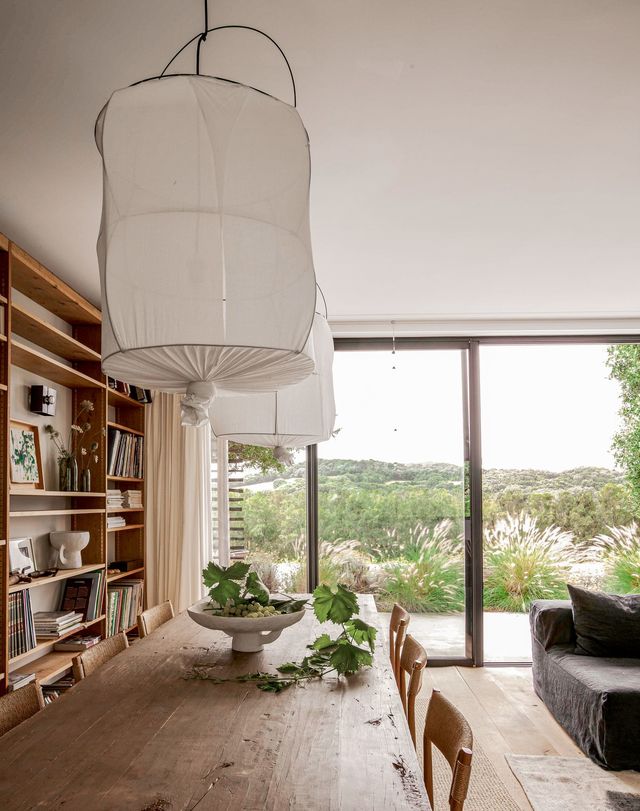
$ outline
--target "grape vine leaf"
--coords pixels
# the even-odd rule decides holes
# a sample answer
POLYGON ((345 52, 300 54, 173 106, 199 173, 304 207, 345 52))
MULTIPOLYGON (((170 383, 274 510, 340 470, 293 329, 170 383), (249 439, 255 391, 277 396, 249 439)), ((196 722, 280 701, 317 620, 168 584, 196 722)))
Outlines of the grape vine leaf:
POLYGON ((215 562, 211 561, 203 571, 203 582, 209 590, 209 597, 223 607, 228 599, 235 601, 240 600, 240 584, 233 581, 242 581, 249 571, 250 565, 239 561, 227 568, 218 566, 215 562))
POLYGON ((360 612, 356 595, 338 583, 335 591, 326 585, 319 585, 313 593, 313 607, 317 618, 321 623, 329 620, 337 624, 344 623, 360 612))
POLYGON ((269 604, 269 599, 270 595, 268 590, 255 571, 250 571, 246 579, 245 588, 248 593, 255 598, 258 603, 265 606, 269 604))
POLYGON ((360 667, 371 665, 373 660, 369 652, 350 643, 347 639, 343 638, 338 643, 335 649, 330 656, 330 663, 336 670, 340 674, 348 675, 357 672, 360 667))
POLYGON ((294 613, 301 610, 309 602, 305 599, 295 600, 284 600, 271 599, 270 604, 278 609, 278 613, 285 614, 294 613))
POLYGON ((310 647, 317 651, 321 651, 336 644, 334 640, 330 638, 329 634, 325 633, 320 636, 314 641, 310 647))
POLYGON ((372 653, 374 652, 377 629, 358 618, 354 618, 345 622, 345 629, 350 638, 358 645, 367 643, 372 653))

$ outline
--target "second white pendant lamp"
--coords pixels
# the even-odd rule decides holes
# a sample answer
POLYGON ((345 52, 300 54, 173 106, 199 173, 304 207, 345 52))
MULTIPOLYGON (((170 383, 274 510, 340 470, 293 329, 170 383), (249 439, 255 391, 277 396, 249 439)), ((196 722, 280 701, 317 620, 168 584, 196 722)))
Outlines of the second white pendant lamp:
POLYGON ((98 117, 95 137, 103 160, 104 196, 98 251, 101 279, 103 323, 103 370, 108 376, 164 392, 188 392, 194 402, 206 405, 216 389, 271 391, 303 381, 315 367, 307 345, 315 310, 315 280, 309 230, 310 163, 308 137, 296 108, 255 89, 227 80, 198 75, 177 75, 148 80, 114 93, 98 117))
POLYGON ((210 412, 212 429, 215 436, 239 443, 256 445, 273 448, 276 458, 287 460, 286 448, 298 448, 328 440, 333 432, 336 417, 333 384, 333 339, 326 317, 316 312, 308 349, 315 356, 315 370, 309 377, 299 384, 268 393, 233 394, 222 392, 214 398, 210 412))

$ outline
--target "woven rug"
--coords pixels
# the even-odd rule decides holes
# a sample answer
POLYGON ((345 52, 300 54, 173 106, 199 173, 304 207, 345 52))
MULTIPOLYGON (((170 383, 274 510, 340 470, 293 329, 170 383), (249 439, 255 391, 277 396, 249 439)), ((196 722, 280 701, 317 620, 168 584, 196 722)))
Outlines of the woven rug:
MULTIPOLYGON (((469 791, 464 807, 465 811, 520 811, 520 808, 511 797, 508 790, 496 772, 490 761, 476 742, 474 742, 472 768, 469 791)), ((435 807, 434 811, 449 811, 448 799, 451 782, 451 770, 447 762, 437 749, 433 748, 434 793, 435 807)), ((416 729, 423 731, 428 701, 431 693, 430 689, 423 689, 416 699, 416 729)), ((417 748, 419 761, 422 767, 423 760, 422 735, 418 731, 417 738, 417 748)))
POLYGON ((506 760, 525 792, 534 811, 640 811, 640 775, 632 772, 616 774, 602 769, 586 758, 546 756, 506 755, 506 760))

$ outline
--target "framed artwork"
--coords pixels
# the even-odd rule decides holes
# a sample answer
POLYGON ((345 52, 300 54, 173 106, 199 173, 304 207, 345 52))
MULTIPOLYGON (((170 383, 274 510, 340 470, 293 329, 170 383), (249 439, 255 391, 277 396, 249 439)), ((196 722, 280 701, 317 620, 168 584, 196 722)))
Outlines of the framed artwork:
POLYGON ((35 571, 36 569, 33 541, 31 537, 23 537, 25 538, 9 539, 9 546, 10 571, 17 571, 23 573, 29 573, 35 571))
POLYGON ((10 425, 10 483, 18 489, 44 489, 38 427, 27 423, 11 420, 10 425))

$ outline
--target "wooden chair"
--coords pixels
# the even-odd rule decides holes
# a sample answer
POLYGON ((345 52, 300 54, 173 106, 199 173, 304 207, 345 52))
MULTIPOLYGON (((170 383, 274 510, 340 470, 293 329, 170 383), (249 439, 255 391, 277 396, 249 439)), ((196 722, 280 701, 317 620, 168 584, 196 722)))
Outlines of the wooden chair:
POLYGON ((434 689, 427 710, 423 739, 424 759, 424 776, 431 807, 435 808, 433 793, 432 745, 436 746, 447 760, 452 770, 452 779, 449 797, 449 808, 453 811, 462 811, 467 794, 471 771, 473 736, 470 726, 460 711, 443 696, 439 691, 434 689))
POLYGON ((403 607, 396 603, 393 607, 391 614, 389 633, 389 645, 390 659, 396 683, 399 687, 399 669, 401 652, 410 619, 410 614, 403 607))
POLYGON ((126 634, 122 632, 106 639, 76 656, 72 661, 73 676, 76 681, 81 681, 92 673, 109 660, 129 647, 128 640, 126 634))
POLYGON ((416 742, 415 727, 415 701, 422 684, 422 674, 427 662, 427 652, 411 635, 406 635, 400 658, 399 669, 399 689, 404 710, 406 714, 412 739, 415 747, 416 742), (405 677, 407 673, 409 677, 408 684, 405 688, 405 677))
POLYGON ((45 706, 41 688, 39 683, 35 681, 26 686, 6 694, 0 698, 0 737, 28 718, 34 715, 45 706))
POLYGON ((138 617, 138 629, 140 638, 144 638, 155 630, 175 616, 173 607, 171 601, 168 600, 160 604, 141 613, 138 617))

